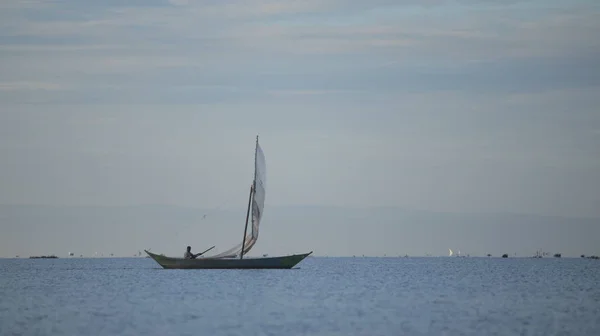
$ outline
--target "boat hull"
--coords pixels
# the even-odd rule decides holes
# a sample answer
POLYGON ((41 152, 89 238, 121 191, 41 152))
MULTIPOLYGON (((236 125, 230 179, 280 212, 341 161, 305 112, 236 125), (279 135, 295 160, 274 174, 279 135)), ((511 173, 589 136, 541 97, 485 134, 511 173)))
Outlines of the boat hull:
POLYGON ((290 269, 295 266, 311 254, 312 252, 301 254, 275 257, 257 258, 246 258, 242 259, 236 258, 207 258, 189 259, 168 257, 152 253, 148 251, 144 250, 148 255, 162 267, 166 269, 290 269))

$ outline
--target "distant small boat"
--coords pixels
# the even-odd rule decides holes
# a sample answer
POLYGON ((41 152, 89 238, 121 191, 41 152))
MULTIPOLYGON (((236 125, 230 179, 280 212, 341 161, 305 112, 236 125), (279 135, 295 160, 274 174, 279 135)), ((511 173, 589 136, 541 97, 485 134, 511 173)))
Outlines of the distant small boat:
POLYGON ((54 255, 50 255, 48 256, 31 256, 28 258, 33 259, 57 259, 58 257, 54 255))

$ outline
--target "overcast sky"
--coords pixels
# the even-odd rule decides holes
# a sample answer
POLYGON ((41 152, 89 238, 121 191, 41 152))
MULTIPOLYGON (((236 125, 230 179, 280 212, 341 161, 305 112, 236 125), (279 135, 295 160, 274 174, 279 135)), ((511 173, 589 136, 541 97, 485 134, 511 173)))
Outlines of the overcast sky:
POLYGON ((267 207, 281 205, 390 206, 435 211, 464 212, 505 212, 600 218, 600 2, 571 0, 469 0, 447 1, 422 0, 188 1, 70 1, 2 0, 0 4, 0 204, 101 205, 165 204, 211 208, 223 204, 244 208, 253 170, 254 138, 258 133, 268 163, 267 207))

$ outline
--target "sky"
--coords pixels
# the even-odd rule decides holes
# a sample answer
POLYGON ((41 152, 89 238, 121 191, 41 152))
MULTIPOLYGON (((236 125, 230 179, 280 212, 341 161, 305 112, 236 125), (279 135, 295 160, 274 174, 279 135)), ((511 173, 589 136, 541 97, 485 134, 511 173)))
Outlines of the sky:
POLYGON ((284 206, 389 207, 451 213, 513 213, 600 219, 600 28, 600 4, 596 1, 519 0, 405 1, 374 0, 238 1, 74 1, 1 0, 0 9, 0 205, 123 206, 150 204, 211 208, 222 206, 245 208, 252 175, 255 136, 259 134, 267 162, 267 208, 284 206))

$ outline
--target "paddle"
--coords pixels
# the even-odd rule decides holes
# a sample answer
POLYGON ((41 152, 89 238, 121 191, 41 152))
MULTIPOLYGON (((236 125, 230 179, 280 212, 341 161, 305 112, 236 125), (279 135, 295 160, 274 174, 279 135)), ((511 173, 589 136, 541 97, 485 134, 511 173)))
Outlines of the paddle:
POLYGON ((212 247, 204 251, 197 255, 202 255, 207 252, 213 249, 214 248, 216 247, 214 246, 212 246, 212 247))

